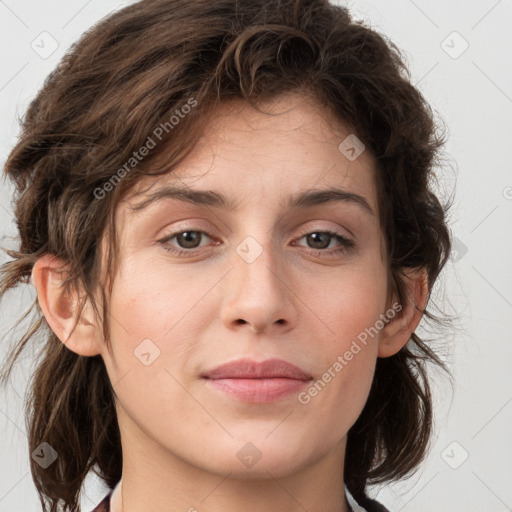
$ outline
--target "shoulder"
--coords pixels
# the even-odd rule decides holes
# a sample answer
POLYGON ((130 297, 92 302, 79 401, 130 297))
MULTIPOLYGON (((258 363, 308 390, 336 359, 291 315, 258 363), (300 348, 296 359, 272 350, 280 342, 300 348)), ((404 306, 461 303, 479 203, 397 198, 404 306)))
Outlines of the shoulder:
POLYGON ((109 512, 110 510, 110 498, 112 494, 112 491, 110 491, 96 507, 90 512, 109 512))

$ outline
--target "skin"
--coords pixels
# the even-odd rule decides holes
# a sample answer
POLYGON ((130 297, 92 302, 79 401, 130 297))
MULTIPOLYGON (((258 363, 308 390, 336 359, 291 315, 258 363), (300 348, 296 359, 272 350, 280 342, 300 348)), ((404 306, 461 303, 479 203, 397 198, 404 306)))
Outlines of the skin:
POLYGON ((83 356, 101 354, 114 387, 123 451, 122 493, 116 493, 112 512, 162 511, 254 512, 264 510, 346 512, 343 472, 347 433, 362 411, 370 389, 377 357, 388 357, 402 348, 419 322, 428 292, 424 270, 411 271, 406 283, 417 308, 410 303, 378 332, 308 404, 299 403, 296 393, 270 404, 246 404, 207 386, 200 373, 244 356, 260 361, 276 356, 297 365, 318 380, 363 331, 373 325, 397 300, 388 296, 387 270, 378 213, 374 157, 366 150, 352 162, 337 147, 351 132, 315 101, 300 94, 287 94, 265 104, 265 110, 280 115, 268 116, 237 100, 220 105, 194 151, 172 173, 140 182, 115 213, 120 239, 120 261, 110 299, 112 353, 101 338, 101 324, 89 306, 71 336, 78 298, 63 295, 58 268, 66 263, 46 254, 36 262, 32 275, 41 308, 51 328, 70 349, 83 356), (150 193, 166 184, 185 185, 191 189, 214 190, 234 200, 235 210, 193 205, 167 198, 136 212, 129 209, 150 193), (333 186, 364 196, 373 213, 351 201, 337 201, 291 211, 286 204, 289 194, 333 186), (146 338, 161 352, 147 367, 133 353, 146 338), (251 235, 262 253, 250 264, 235 251, 251 235), (317 242, 304 234, 335 230, 355 243, 338 254, 332 251, 343 246, 333 237, 325 235, 317 242), (249 468, 237 454, 250 441, 262 457, 249 468), (176 238, 158 242, 178 232, 195 231, 197 248, 176 238), (186 249, 196 254, 184 257, 166 251, 165 246, 186 249))

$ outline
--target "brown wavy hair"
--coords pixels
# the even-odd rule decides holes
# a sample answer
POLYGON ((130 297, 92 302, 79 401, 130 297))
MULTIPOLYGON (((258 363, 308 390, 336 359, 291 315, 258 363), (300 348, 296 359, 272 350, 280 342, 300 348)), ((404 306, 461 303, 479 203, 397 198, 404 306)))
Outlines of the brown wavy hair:
MULTIPOLYGON (((97 23, 73 45, 47 79, 23 117, 20 136, 5 165, 5 173, 15 184, 14 210, 19 232, 19 248, 5 251, 12 258, 0 268, 0 299, 11 289, 28 282, 36 259, 49 252, 68 263, 67 289, 83 289, 98 314, 93 292, 101 290, 104 339, 109 342, 108 294, 113 287, 99 284, 100 241, 107 230, 115 235, 114 212, 121 199, 143 176, 167 173, 192 150, 211 111, 220 102, 239 97, 255 105, 287 92, 299 91, 312 95, 360 138, 376 160, 380 220, 385 238, 391 287, 401 301, 405 300, 404 270, 410 267, 426 268, 430 291, 449 255, 451 243, 446 221, 449 204, 442 204, 431 189, 445 139, 430 105, 411 83, 403 55, 393 43, 361 21, 355 21, 347 9, 322 0, 143 0, 116 12, 97 23), (193 99, 196 103, 173 129, 163 130, 162 141, 127 173, 118 172, 159 126, 193 99), (100 200, 96 197, 117 171, 118 180, 100 200)), ((49 328, 36 300, 32 305, 37 317, 9 354, 2 377, 4 385, 18 356, 37 331, 44 337, 26 406, 30 454, 45 440, 59 453, 58 462, 44 469, 30 458, 32 476, 45 512, 79 510, 80 487, 91 468, 112 489, 122 476, 122 452, 112 387, 101 356, 83 357, 68 349, 49 328)), ((440 357, 414 332, 409 341, 395 356, 378 358, 374 379, 365 408, 348 433, 344 479, 356 499, 364 497, 367 485, 395 480, 410 475, 427 453, 433 426, 433 403, 427 376, 429 362, 448 371, 440 357)), ((116 236, 110 236, 106 268, 109 276, 115 268, 117 251, 116 236)), ((431 312, 431 294, 424 317, 441 320, 431 312)))

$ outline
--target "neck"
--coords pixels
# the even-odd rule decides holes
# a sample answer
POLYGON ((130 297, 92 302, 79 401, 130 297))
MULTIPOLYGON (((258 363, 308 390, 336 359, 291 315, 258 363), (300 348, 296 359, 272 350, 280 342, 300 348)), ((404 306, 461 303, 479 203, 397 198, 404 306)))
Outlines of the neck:
MULTIPOLYGON (((290 500, 282 500, 276 493, 264 494, 267 492, 262 486, 252 495, 257 495, 260 499, 245 508, 251 511, 262 510, 262 506, 266 510, 271 510, 271 507, 277 507, 282 510, 280 503, 285 502, 288 504, 284 509, 288 512, 310 510, 315 510, 315 505, 306 500, 306 506, 292 495, 289 495, 290 500)), ((110 506, 111 512, 130 512, 138 510, 145 510, 147 506, 146 499, 149 497, 145 494, 143 498, 139 493, 140 489, 135 488, 125 493, 121 480, 116 487, 111 497, 110 506), (125 501, 127 504, 126 508, 124 505, 125 501)), ((349 504, 353 502, 353 498, 346 496, 342 492, 337 502, 328 501, 325 496, 322 498, 323 510, 327 510, 335 512, 349 512, 353 510, 349 504)), ((223 509, 224 505, 218 505, 218 500, 216 500, 216 506, 211 510, 240 510, 237 505, 246 498, 241 497, 246 493, 241 492, 235 501, 230 497, 228 507, 223 509)), ((192 500, 189 500, 189 505, 187 509, 171 508, 165 507, 165 511, 178 510, 186 510, 189 512, 197 512, 198 509, 190 504, 192 500)), ((287 490, 282 484, 283 480, 275 480, 276 487, 282 486, 281 492, 287 495, 287 490)), ((214 499, 210 496, 206 496, 195 504, 198 506, 207 499, 214 499)), ((226 495, 231 496, 229 490, 226 495)), ((232 488, 233 486, 226 486, 226 488, 232 488)), ((173 502, 178 501, 173 497, 173 502)), ((226 480, 220 482, 224 484, 226 480)))
POLYGON ((110 508, 111 512, 123 512, 122 495, 122 478, 115 487, 110 499, 110 508))
MULTIPOLYGON (((308 457, 303 453, 296 458, 291 454, 286 456, 287 463, 283 464, 272 453, 265 459, 266 448, 262 447, 263 456, 248 472, 237 458, 233 464, 225 464, 219 471, 212 461, 205 460, 204 464, 199 464, 180 455, 179 444, 172 450, 157 442, 140 429, 133 421, 122 422, 121 439, 123 458, 122 479, 112 495, 111 512, 139 512, 146 509, 155 512, 194 512, 207 510, 211 512, 260 512, 264 510, 286 512, 299 512, 318 510, 333 512, 349 512, 344 484, 343 463, 345 455, 346 437, 343 438, 328 451, 320 455, 308 457)), ((233 453, 237 453, 241 446, 233 446, 233 453)))
POLYGON ((210 473, 189 465, 178 459, 174 460, 171 469, 168 462, 164 465, 160 464, 150 456, 138 462, 134 454, 126 454, 123 448, 123 477, 114 490, 111 500, 111 512, 137 512, 143 510, 152 510, 152 512, 195 512, 207 509, 210 512, 233 512, 241 510, 248 512, 259 512, 263 510, 278 510, 282 512, 302 512, 306 510, 323 510, 331 512, 350 512, 343 482, 343 470, 339 467, 340 453, 336 451, 313 464, 294 473, 276 477, 271 475, 277 471, 266 472, 266 477, 251 479, 242 479, 210 473))

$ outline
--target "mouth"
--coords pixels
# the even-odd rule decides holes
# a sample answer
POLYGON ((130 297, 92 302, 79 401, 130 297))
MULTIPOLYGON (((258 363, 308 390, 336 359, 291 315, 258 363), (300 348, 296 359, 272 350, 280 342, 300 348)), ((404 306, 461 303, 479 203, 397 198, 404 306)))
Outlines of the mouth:
POLYGON ((312 380, 312 376, 297 366, 280 359, 271 359, 261 362, 248 359, 240 359, 235 361, 224 364, 206 372, 201 376, 210 387, 228 396, 244 402, 264 404, 277 401, 301 390, 312 380))

